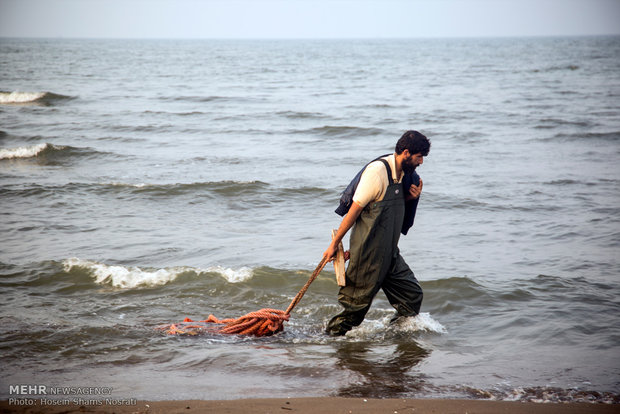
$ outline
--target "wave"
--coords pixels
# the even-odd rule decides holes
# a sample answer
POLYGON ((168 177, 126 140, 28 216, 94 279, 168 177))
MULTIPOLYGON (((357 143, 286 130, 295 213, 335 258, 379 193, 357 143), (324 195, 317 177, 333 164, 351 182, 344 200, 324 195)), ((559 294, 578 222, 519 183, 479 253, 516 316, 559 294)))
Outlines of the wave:
POLYGON ((295 111, 289 110, 287 111, 281 111, 276 113, 276 115, 290 119, 317 119, 326 118, 327 116, 321 113, 311 112, 295 111))
POLYGON ((542 69, 534 69, 531 71, 535 73, 544 72, 567 71, 575 71, 580 69, 581 68, 577 65, 572 64, 568 65, 560 65, 550 66, 546 68, 542 69))
POLYGON ((27 158, 37 158, 54 163, 65 158, 70 158, 76 156, 92 156, 111 155, 108 153, 103 153, 87 147, 82 148, 63 145, 57 145, 49 143, 40 143, 34 145, 21 147, 0 149, 0 160, 27 158))
POLYGON ((158 116, 162 115, 167 116, 165 115, 178 116, 195 116, 193 115, 201 116, 207 114, 206 112, 200 111, 178 112, 160 111, 146 110, 141 113, 148 115, 154 115, 158 116))
MULTIPOLYGON (((286 289, 290 288, 295 290, 311 272, 306 269, 288 269, 259 266, 254 267, 242 266, 234 268, 220 265, 214 265, 207 267, 176 266, 159 268, 144 266, 134 266, 114 264, 107 264, 102 262, 72 257, 58 262, 54 261, 50 262, 53 267, 59 264, 65 273, 71 273, 77 276, 86 274, 98 284, 107 284, 117 287, 130 288, 168 284, 183 275, 201 278, 209 274, 221 277, 221 282, 233 284, 248 283, 255 288, 279 286, 286 289)), ((500 284, 489 286, 465 276, 459 276, 421 281, 425 292, 429 292, 424 302, 439 304, 447 300, 463 300, 476 302, 477 306, 508 302, 523 302, 550 294, 561 294, 580 295, 590 293, 594 290, 599 291, 595 296, 602 302, 608 300, 615 301, 611 292, 619 286, 589 280, 583 277, 571 278, 540 274, 532 278, 517 279, 500 284)), ((329 289, 335 282, 335 277, 332 271, 325 269, 315 283, 329 289)), ((0 270, 16 271, 20 266, 0 262, 0 270)), ((46 272, 50 265, 45 261, 34 266, 46 272)))
POLYGON ((17 91, 9 92, 0 92, 0 104, 31 104, 35 103, 44 104, 48 104, 54 101, 72 99, 72 97, 48 92, 21 92, 17 91))
POLYGON ((175 197, 191 197, 191 203, 195 202, 195 197, 202 197, 226 200, 238 200, 242 197, 245 202, 258 207, 300 199, 317 198, 337 200, 337 191, 318 187, 301 187, 295 188, 279 187, 260 181, 227 181, 163 184, 110 182, 106 183, 87 183, 73 182, 57 185, 43 185, 34 183, 16 186, 6 186, 0 189, 0 194, 5 196, 24 197, 45 195, 51 192, 58 193, 87 192, 93 194, 118 196, 122 197, 164 199, 175 197))
POLYGON ((23 158, 30 158, 35 157, 44 151, 49 149, 54 150, 60 150, 64 147, 54 146, 47 143, 42 143, 31 146, 14 148, 12 149, 0 149, 0 160, 4 159, 23 158))
MULTIPOLYGON (((619 285, 593 281, 582 277, 571 278, 548 275, 539 275, 532 278, 518 279, 499 284, 488 285, 477 282, 467 277, 460 277, 423 281, 421 283, 424 289, 424 308, 431 311, 442 315, 462 313, 482 307, 496 311, 513 309, 514 306, 522 307, 526 304, 540 310, 548 307, 557 313, 556 306, 561 305, 568 321, 572 307, 579 307, 581 303, 591 303, 596 302, 597 310, 612 309, 618 307, 618 301, 612 293, 619 285)), ((525 311, 518 315, 513 315, 517 318, 527 316, 525 311)), ((558 338, 563 334, 559 331, 558 338)))
POLYGON ((236 198, 240 196, 240 194, 256 196, 267 193, 270 185, 260 181, 244 181, 224 180, 226 181, 204 182, 163 184, 141 183, 133 184, 118 182, 89 185, 96 192, 113 192, 111 193, 125 192, 136 196, 163 197, 161 198, 184 196, 192 196, 221 197, 225 198, 229 197, 236 198))
POLYGON ((385 133, 384 129, 376 128, 368 128, 349 126, 337 126, 325 125, 325 126, 302 130, 294 130, 289 132, 292 134, 317 135, 328 137, 337 137, 350 138, 364 136, 376 136, 385 133))
POLYGON ((225 268, 220 266, 216 266, 205 269, 186 267, 178 267, 154 269, 144 269, 137 267, 128 267, 120 265, 108 265, 103 263, 75 258, 69 258, 62 262, 65 272, 71 272, 76 269, 85 271, 93 278, 95 283, 100 284, 108 284, 114 287, 128 289, 142 287, 148 287, 164 285, 175 280, 181 275, 191 273, 198 275, 208 273, 217 273, 230 283, 239 283, 250 279, 253 275, 252 269, 245 267, 237 269, 225 268))
MULTIPOLYGON (((270 307, 285 308, 312 273, 307 269, 286 269, 263 266, 252 267, 244 266, 233 267, 218 265, 203 267, 180 266, 156 267, 113 264, 73 257, 59 261, 43 262, 26 271, 19 270, 19 266, 0 263, 0 273, 14 275, 2 281, 3 288, 28 284, 51 292, 59 289, 74 292, 89 291, 98 286, 107 286, 122 290, 133 296, 141 289, 161 289, 161 294, 172 297, 201 296, 211 308, 202 314, 186 315, 193 319, 206 317, 209 312, 218 313, 217 317, 228 317, 256 308, 270 307)), ((420 281, 425 293, 423 312, 418 318, 404 318, 392 326, 389 322, 394 310, 381 295, 369 313, 366 323, 357 328, 355 335, 365 337, 379 335, 388 327, 393 334, 412 332, 446 333, 448 329, 429 315, 437 315, 449 318, 465 314, 478 314, 482 308, 495 312, 494 324, 499 333, 517 327, 525 332, 527 328, 522 323, 539 312, 546 310, 560 316, 564 323, 536 334, 544 341, 560 340, 567 335, 579 335, 575 330, 564 332, 566 326, 580 321, 570 318, 585 303, 591 304, 593 312, 613 313, 619 303, 613 294, 619 284, 602 283, 578 277, 572 278, 540 275, 536 277, 489 285, 477 282, 467 277, 458 277, 420 281), (524 309, 518 313, 513 312, 515 308, 524 309), (537 309, 532 313, 528 308, 537 309)), ((323 320, 333 315, 337 309, 335 298, 338 290, 333 271, 326 268, 315 281, 301 308, 296 310, 297 317, 307 320, 323 320)), ((591 338, 608 331, 594 324, 588 327, 591 338)))
POLYGON ((549 137, 541 139, 535 139, 542 141, 561 141, 559 142, 568 141, 593 140, 615 142, 620 141, 620 131, 612 131, 610 132, 595 132, 573 133, 559 133, 549 137))
POLYGON ((160 100, 167 101, 176 101, 196 103, 226 102, 241 102, 247 101, 252 99, 247 97, 223 96, 214 95, 212 96, 168 96, 159 98, 160 100))
POLYGON ((588 120, 569 120, 550 117, 540 118, 538 125, 533 126, 536 129, 551 129, 564 126, 570 127, 585 128, 589 128, 593 126, 592 122, 588 120))

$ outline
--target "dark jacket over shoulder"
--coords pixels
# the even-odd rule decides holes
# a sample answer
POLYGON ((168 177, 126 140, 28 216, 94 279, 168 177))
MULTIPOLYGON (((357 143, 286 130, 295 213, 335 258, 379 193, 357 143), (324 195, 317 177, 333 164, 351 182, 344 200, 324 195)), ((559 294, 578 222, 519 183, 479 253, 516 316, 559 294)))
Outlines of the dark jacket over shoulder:
MULTIPOLYGON (((361 178, 363 172, 369 164, 391 154, 387 154, 379 157, 365 165, 356 175, 343 192, 341 196, 339 205, 335 212, 341 216, 346 215, 349 210, 352 203, 355 192, 361 178)), ((408 231, 413 225, 419 199, 419 198, 405 202, 405 215, 401 231, 402 235, 406 235, 408 231)), ((414 171, 404 175, 402 183, 406 195, 409 191, 409 187, 413 184, 419 187, 420 181, 420 176, 414 171)))

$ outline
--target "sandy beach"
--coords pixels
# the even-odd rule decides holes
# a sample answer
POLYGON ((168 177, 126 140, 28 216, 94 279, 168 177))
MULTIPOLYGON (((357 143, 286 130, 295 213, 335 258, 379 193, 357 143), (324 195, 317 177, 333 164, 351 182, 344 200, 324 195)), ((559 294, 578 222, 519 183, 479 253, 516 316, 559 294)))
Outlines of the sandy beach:
POLYGON ((40 400, 34 400, 35 405, 17 405, 6 400, 0 402, 0 413, 91 413, 139 414, 156 413, 208 413, 212 414, 237 413, 287 413, 308 414, 312 413, 333 414, 401 414, 405 413, 426 414, 436 413, 447 414, 495 414, 499 413, 522 414, 620 413, 620 405, 615 405, 583 403, 545 403, 448 399, 374 399, 326 397, 322 398, 298 398, 248 399, 213 401, 195 400, 161 401, 145 401, 127 400, 125 405, 100 404, 93 401, 88 405, 73 404, 55 405, 48 402, 40 406, 40 400))

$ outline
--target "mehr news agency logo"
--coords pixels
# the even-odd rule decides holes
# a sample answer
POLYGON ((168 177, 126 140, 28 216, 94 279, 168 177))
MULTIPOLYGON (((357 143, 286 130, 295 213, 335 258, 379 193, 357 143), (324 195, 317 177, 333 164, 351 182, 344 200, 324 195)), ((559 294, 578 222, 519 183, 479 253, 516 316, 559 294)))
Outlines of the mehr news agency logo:
POLYGON ((65 405, 95 406, 112 405, 110 406, 133 405, 137 405, 137 399, 133 398, 112 398, 112 387, 51 386, 45 385, 19 384, 21 385, 9 385, 9 405, 22 405, 31 406, 38 405, 42 406, 65 405))

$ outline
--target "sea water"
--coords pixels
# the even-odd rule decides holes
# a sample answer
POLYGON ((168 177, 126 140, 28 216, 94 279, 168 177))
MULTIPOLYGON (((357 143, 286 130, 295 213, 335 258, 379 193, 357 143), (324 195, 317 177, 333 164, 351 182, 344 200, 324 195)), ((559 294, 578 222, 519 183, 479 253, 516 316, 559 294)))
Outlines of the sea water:
POLYGON ((0 39, 0 322, 1 398, 12 398, 11 385, 32 384, 53 387, 88 386, 112 389, 112 397, 162 399, 294 396, 455 397, 540 401, 618 402, 620 391, 620 190, 620 37, 379 40, 130 40, 0 39), (330 264, 309 289, 280 334, 267 338, 208 335, 178 337, 165 335, 155 327, 189 318, 231 318, 265 307, 285 309, 317 265, 340 219, 335 213, 340 193, 365 162, 392 150, 397 139, 410 128, 428 135, 433 147, 418 171, 425 183, 413 229, 400 240, 400 250, 426 292, 420 316, 389 325, 392 308, 380 292, 363 324, 341 339, 322 335, 326 322, 339 311, 334 270, 330 264))

